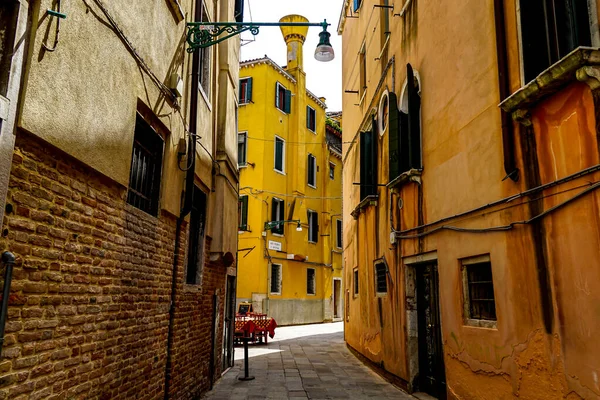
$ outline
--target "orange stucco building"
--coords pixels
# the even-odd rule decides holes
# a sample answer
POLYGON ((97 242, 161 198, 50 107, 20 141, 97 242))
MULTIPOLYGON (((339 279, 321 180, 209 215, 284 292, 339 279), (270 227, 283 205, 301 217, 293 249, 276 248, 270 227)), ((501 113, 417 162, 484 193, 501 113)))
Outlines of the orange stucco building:
POLYGON ((420 0, 345 0, 337 30, 343 37, 343 101, 344 123, 343 143, 345 335, 347 345, 386 375, 410 391, 423 391, 439 398, 482 399, 526 398, 531 399, 600 399, 600 343, 595 336, 600 330, 600 191, 600 41, 597 0, 482 0, 432 2, 420 0))

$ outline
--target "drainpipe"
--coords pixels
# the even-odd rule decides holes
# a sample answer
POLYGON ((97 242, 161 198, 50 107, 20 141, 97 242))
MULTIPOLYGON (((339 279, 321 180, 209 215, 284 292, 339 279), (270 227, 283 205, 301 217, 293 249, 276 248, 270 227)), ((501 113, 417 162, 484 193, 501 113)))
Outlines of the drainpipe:
MULTIPOLYGON (((503 0, 494 0, 494 8, 496 44, 498 67, 498 77, 500 101, 503 101, 510 93, 510 89, 508 72, 507 49, 505 35, 505 21, 503 4, 503 0)), ((504 168, 506 175, 503 180, 509 178, 515 182, 519 180, 519 170, 516 166, 514 146, 514 130, 512 120, 509 114, 501 109, 501 125, 504 161, 504 168)))
MULTIPOLYGON (((176 229, 174 249, 174 257, 172 273, 171 293, 167 342, 165 384, 164 399, 168 400, 170 387, 172 363, 173 329, 174 325, 178 267, 181 243, 180 239, 183 221, 190 212, 192 207, 195 172, 196 150, 197 112, 199 83, 198 78, 199 52, 197 51, 193 54, 191 80, 190 109, 190 114, 187 157, 191 159, 191 163, 186 172, 184 193, 182 191, 182 199, 183 203, 181 211, 176 223, 176 229)), ((201 8, 197 7, 195 20, 199 21, 201 8)))
POLYGON ((5 266, 4 283, 2 297, 2 303, 0 311, 0 354, 2 351, 4 339, 5 325, 7 317, 9 299, 12 276, 13 267, 15 262, 15 255, 7 251, 2 254, 1 259, 2 262, 5 266))

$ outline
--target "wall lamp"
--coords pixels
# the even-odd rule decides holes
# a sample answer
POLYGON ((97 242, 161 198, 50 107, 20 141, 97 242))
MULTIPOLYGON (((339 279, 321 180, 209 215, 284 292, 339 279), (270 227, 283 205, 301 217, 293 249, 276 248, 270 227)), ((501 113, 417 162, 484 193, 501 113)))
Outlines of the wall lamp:
POLYGON ((278 221, 272 221, 266 222, 264 227, 264 231, 267 231, 277 227, 285 223, 290 222, 296 222, 297 224, 296 231, 301 232, 302 228, 300 220, 280 220, 278 221))
POLYGON ((316 60, 326 62, 334 59, 334 51, 330 43, 330 33, 326 31, 329 25, 325 20, 320 23, 298 22, 280 22, 272 23, 250 22, 193 22, 187 23, 188 32, 187 37, 188 46, 187 50, 190 54, 198 49, 206 48, 240 34, 245 31, 249 31, 254 35, 258 35, 260 27, 267 26, 274 26, 278 27, 287 26, 321 26, 324 30, 319 33, 319 42, 315 51, 314 56, 316 60), (225 32, 227 35, 220 37, 225 32))

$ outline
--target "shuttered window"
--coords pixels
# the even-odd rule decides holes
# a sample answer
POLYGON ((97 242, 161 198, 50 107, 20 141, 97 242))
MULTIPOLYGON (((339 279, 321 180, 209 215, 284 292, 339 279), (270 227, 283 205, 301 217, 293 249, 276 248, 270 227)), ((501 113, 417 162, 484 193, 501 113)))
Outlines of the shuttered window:
POLYGON ((239 225, 239 229, 240 231, 244 231, 248 230, 248 197, 249 196, 245 195, 244 196, 240 196, 238 205, 239 225))
POLYGON ((311 268, 307 268, 307 294, 311 295, 315 295, 316 293, 316 273, 315 269, 311 268))
MULTIPOLYGON (((271 221, 285 221, 284 215, 285 209, 284 204, 285 206, 284 200, 276 198, 272 198, 272 204, 271 221)), ((282 235, 284 234, 284 222, 278 224, 270 230, 274 233, 282 235)))
POLYGON ((281 294, 282 280, 282 264, 271 264, 271 269, 270 292, 272 294, 281 294))
POLYGON ((363 0, 353 0, 353 11, 355 11, 355 12, 360 8, 362 1, 363 0))
POLYGON ((383 294, 387 293, 387 265, 382 262, 375 264, 375 274, 376 294, 383 294))
POLYGON ((419 84, 415 77, 413 69, 411 65, 407 63, 407 85, 408 107, 408 137, 409 159, 409 167, 413 169, 422 169, 421 154, 421 128, 420 124, 421 116, 421 99, 419 93, 419 84))
POLYGON ((127 202, 135 207, 140 209, 145 212, 154 216, 158 216, 159 195, 161 182, 162 164, 164 144, 162 137, 156 133, 144 119, 137 114, 136 122, 132 158, 127 202))
POLYGON ((312 187, 316 187, 316 171, 317 167, 316 162, 316 158, 311 154, 309 154, 307 158, 307 181, 308 185, 312 187))
POLYGON ((204 262, 205 224, 206 214, 206 195, 199 188, 194 186, 192 208, 190 217, 188 247, 188 255, 186 273, 186 284, 202 284, 202 274, 204 262))
POLYGON ((372 129, 369 131, 360 133, 360 195, 361 201, 368 196, 377 194, 377 124, 374 118, 372 120, 372 129))
POLYGON ((307 107, 306 111, 307 123, 307 127, 310 131, 315 132, 316 132, 316 112, 312 107, 308 106, 307 107))
POLYGON ((318 213, 314 211, 309 211, 307 212, 309 228, 308 237, 308 241, 313 243, 317 243, 318 241, 319 224, 318 223, 318 213))
POLYGON ((245 104, 251 102, 252 98, 252 88, 253 78, 250 77, 246 78, 240 79, 239 84, 239 103, 241 104, 245 104))
POLYGON ((285 144, 284 140, 276 136, 274 144, 274 169, 279 172, 283 173, 285 172, 284 168, 285 162, 285 144))
POLYGON ((529 0, 520 2, 520 21, 525 81, 528 82, 534 79, 547 68, 558 61, 579 46, 591 46, 590 20, 587 0, 529 0))
POLYGON ((287 90, 284 86, 277 82, 275 90, 275 106, 282 111, 288 114, 291 112, 291 91, 287 90))
POLYGON ((238 166, 246 166, 247 164, 247 134, 248 133, 244 132, 242 133, 238 133, 238 166))

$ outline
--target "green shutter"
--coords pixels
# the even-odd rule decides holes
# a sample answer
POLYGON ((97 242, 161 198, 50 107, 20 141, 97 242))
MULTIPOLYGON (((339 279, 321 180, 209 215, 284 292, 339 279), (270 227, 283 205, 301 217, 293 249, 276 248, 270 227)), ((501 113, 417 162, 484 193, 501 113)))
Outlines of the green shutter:
POLYGON ((283 145, 284 145, 283 141, 279 140, 276 137, 275 142, 275 155, 274 166, 278 171, 283 172, 283 145))
POLYGON ((275 104, 276 108, 279 108, 279 85, 280 84, 276 83, 275 90, 275 104))
POLYGON ((248 196, 241 196, 240 199, 241 206, 240 207, 240 214, 241 212, 239 230, 241 230, 246 231, 248 228, 247 224, 248 214, 248 196))
POLYGON ((253 78, 251 77, 247 79, 246 98, 246 102, 248 102, 252 101, 252 86, 253 78))
POLYGON ((289 90, 285 90, 284 105, 284 109, 283 111, 288 114, 292 113, 291 112, 291 91, 289 90))
POLYGON ((359 154, 360 162, 359 166, 360 170, 360 198, 361 202, 367 195, 366 188, 367 172, 366 161, 366 140, 367 132, 360 132, 360 156, 359 154))
POLYGON ((310 121, 310 109, 308 105, 306 108, 306 126, 309 130, 311 128, 310 121))
POLYGON ((378 124, 374 116, 372 119, 372 128, 370 134, 370 146, 369 150, 370 154, 370 175, 369 180, 371 184, 369 194, 372 195, 377 195, 377 188, 376 184, 378 183, 377 172, 378 168, 377 157, 377 146, 378 128, 378 124))
POLYGON ((400 118, 399 111, 397 107, 397 97, 395 93, 389 93, 388 101, 389 105, 388 139, 389 155, 389 181, 391 181, 399 176, 402 172, 400 168, 400 158, 401 150, 400 146, 401 142, 400 139, 400 118))
POLYGON ((417 87, 415 87, 415 82, 413 70, 410 64, 407 64, 407 82, 408 104, 408 130, 409 164, 410 168, 420 169, 422 168, 421 157, 421 139, 420 116, 420 102, 421 102, 417 87))

